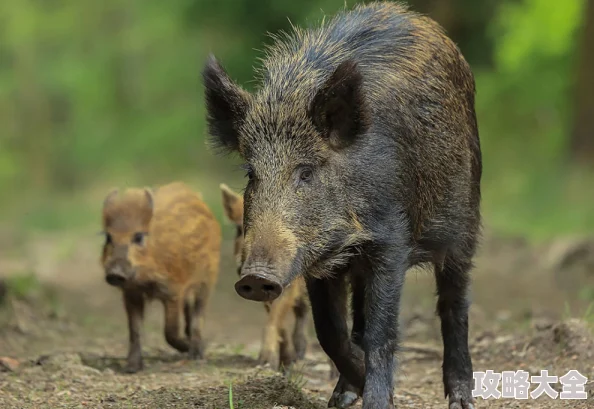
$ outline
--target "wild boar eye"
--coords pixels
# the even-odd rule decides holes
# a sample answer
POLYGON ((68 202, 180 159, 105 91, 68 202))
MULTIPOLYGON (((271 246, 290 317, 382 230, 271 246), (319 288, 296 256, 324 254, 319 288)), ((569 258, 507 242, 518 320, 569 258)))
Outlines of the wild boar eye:
POLYGON ((144 241, 144 239, 145 233, 139 232, 137 233, 135 233, 133 237, 132 242, 137 245, 142 245, 144 241))
POLYGON ((245 164, 241 166, 245 172, 245 175, 250 181, 253 180, 254 176, 254 172, 252 167, 248 164, 245 164))
POLYGON ((302 182, 306 182, 304 183, 310 182, 313 176, 313 170, 309 167, 304 167, 300 169, 299 176, 299 180, 302 182))
POLYGON ((110 234, 109 233, 105 233, 105 244, 107 245, 112 244, 112 238, 110 234))

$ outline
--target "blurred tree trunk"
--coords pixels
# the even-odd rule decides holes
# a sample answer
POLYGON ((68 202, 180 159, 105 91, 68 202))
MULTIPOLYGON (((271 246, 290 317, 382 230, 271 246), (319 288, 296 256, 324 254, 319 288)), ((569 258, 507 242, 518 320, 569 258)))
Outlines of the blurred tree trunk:
POLYGON ((572 132, 571 144, 572 158, 582 164, 594 167, 594 0, 587 1, 585 21, 578 58, 579 58, 577 77, 575 84, 575 113, 572 132))
POLYGON ((488 31, 489 24, 498 6, 497 0, 408 0, 412 5, 412 9, 427 15, 436 21, 445 29, 446 33, 460 48, 465 57, 473 67, 480 66, 491 66, 493 62, 493 40, 488 31))
POLYGON ((414 10, 427 14, 444 28, 449 35, 456 30, 461 23, 460 19, 461 15, 458 11, 454 0, 417 0, 413 2, 414 4, 414 10))

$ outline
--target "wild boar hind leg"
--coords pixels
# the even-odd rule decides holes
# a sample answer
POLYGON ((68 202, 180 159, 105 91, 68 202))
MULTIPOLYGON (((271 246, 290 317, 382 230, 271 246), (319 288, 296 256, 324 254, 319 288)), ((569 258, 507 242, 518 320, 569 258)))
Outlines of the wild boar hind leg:
POLYGON ((468 299, 469 275, 472 253, 455 257, 451 254, 447 254, 443 268, 436 266, 435 273, 438 294, 437 311, 440 318, 444 352, 443 361, 443 379, 445 390, 445 394, 449 399, 449 409, 473 409, 472 386, 473 382, 472 373, 472 363, 468 345, 468 313, 469 303, 468 299))

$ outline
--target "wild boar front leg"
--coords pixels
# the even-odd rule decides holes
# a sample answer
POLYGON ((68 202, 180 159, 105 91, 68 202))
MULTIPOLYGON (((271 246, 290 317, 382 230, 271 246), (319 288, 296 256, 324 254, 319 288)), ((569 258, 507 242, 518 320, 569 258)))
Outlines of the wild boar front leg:
MULTIPOLYGON (((361 271, 353 269, 351 273, 352 303, 352 310, 353 324, 351 332, 351 341, 356 345, 362 348, 365 323, 364 309, 365 307, 365 285, 363 276, 361 271)), ((350 384, 344 375, 340 375, 335 365, 331 365, 331 376, 339 377, 338 381, 329 402, 329 407, 335 407, 340 409, 349 407, 360 397, 361 391, 350 384)))
POLYGON ((184 302, 183 298, 175 297, 164 302, 165 316, 165 337, 168 344, 180 352, 188 352, 190 348, 188 340, 184 338, 180 337, 180 318, 182 309, 182 305, 184 302))
POLYGON ((127 315, 129 334, 129 349, 125 371, 129 373, 134 373, 142 370, 143 364, 141 346, 141 328, 144 315, 144 299, 141 293, 130 291, 124 291, 123 293, 124 303, 127 315))
MULTIPOLYGON (((335 278, 327 279, 315 279, 311 278, 307 280, 307 287, 310 299, 317 336, 323 350, 332 360, 340 372, 349 382, 356 395, 360 395, 365 383, 365 367, 363 350, 350 339, 346 318, 346 304, 347 298, 346 283, 343 275, 339 275, 335 278)), ((331 398, 330 404, 335 403, 331 398)))
POLYGON ((393 409, 394 370, 396 365, 396 353, 399 340, 399 332, 398 323, 401 292, 404 281, 405 273, 408 267, 408 256, 406 245, 402 243, 388 246, 373 257, 374 263, 366 278, 365 295, 365 327, 363 337, 363 345, 365 353, 365 361, 366 375, 363 396, 363 409, 393 409))

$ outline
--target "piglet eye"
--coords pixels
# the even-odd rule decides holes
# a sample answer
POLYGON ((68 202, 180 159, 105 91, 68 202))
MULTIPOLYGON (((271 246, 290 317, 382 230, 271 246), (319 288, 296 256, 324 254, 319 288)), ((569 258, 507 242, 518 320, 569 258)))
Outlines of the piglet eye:
POLYGON ((142 245, 144 241, 144 239, 145 233, 139 232, 137 233, 135 233, 132 239, 132 242, 137 245, 142 245))
POLYGON ((313 176, 313 172, 312 169, 308 167, 303 167, 305 168, 301 169, 299 176, 301 182, 310 182, 313 176))

